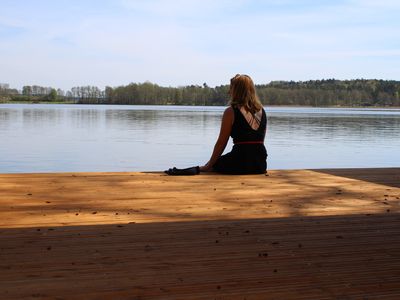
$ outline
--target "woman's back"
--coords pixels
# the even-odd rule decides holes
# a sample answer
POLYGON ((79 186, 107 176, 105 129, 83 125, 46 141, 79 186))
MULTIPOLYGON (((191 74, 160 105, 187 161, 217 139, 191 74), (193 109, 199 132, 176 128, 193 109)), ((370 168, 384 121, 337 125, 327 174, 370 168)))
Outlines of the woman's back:
MULTIPOLYGON (((221 173, 230 174, 260 174, 265 173, 267 165, 266 164, 267 153, 264 145, 264 141, 267 123, 267 119, 264 109, 261 110, 261 118, 257 121, 248 120, 239 108, 233 107, 234 113, 234 120, 232 126, 231 136, 233 139, 234 145, 231 152, 220 157, 214 166, 214 170, 221 173), (254 122, 258 123, 258 126, 252 126, 254 122)), ((252 118, 257 118, 254 114, 252 118)))
POLYGON ((265 113, 264 109, 261 109, 260 113, 254 114, 248 113, 245 117, 244 113, 246 113, 243 109, 240 109, 234 106, 234 121, 232 125, 231 138, 232 136, 234 144, 242 143, 257 142, 263 142, 265 135, 267 123, 266 113, 265 113))

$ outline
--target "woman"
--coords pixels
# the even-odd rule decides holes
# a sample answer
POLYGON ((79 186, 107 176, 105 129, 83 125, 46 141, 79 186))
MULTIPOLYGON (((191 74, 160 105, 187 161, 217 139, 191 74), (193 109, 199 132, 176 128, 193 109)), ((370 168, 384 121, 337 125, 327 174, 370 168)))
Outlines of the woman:
POLYGON ((256 94, 254 83, 249 76, 239 74, 231 79, 229 93, 231 98, 230 105, 224 112, 219 136, 210 159, 205 165, 200 167, 200 171, 204 172, 211 171, 228 174, 260 174, 266 172, 266 163, 267 153, 264 144, 267 120, 266 115, 261 103, 256 94), (221 156, 231 135, 233 139, 234 145, 231 152, 221 156))

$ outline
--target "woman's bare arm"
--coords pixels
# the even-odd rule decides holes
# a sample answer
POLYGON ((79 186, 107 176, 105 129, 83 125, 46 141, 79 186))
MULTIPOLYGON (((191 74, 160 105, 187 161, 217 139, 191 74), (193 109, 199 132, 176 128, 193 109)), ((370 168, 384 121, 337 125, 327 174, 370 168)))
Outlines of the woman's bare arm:
POLYGON ((216 142, 210 159, 205 165, 200 167, 200 171, 210 171, 216 162, 223 152, 226 146, 230 136, 234 119, 234 112, 232 107, 228 107, 224 112, 222 119, 220 131, 219 136, 216 142))

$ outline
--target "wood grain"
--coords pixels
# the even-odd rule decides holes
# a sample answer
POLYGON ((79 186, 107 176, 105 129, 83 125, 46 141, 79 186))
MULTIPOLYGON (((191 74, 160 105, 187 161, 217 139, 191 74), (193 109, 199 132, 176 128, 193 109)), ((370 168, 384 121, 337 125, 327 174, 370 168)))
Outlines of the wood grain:
POLYGON ((0 299, 400 299, 400 168, 381 169, 296 170, 270 171, 268 175, 227 176, 212 174, 182 177, 171 177, 158 173, 67 173, 45 174, 0 174, 0 299))

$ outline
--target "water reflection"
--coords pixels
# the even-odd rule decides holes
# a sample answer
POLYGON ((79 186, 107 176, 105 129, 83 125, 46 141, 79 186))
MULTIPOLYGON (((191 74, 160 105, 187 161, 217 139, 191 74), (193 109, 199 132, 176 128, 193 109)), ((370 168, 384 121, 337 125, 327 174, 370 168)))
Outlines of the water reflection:
POLYGON ((328 116, 303 116, 299 117, 277 116, 272 114, 269 119, 270 130, 287 129, 289 134, 293 133, 300 138, 302 137, 313 138, 320 138, 332 141, 353 139, 357 141, 370 140, 370 141, 382 139, 396 139, 399 137, 398 130, 400 127, 400 116, 389 116, 385 115, 381 116, 377 115, 371 116, 328 116))
POLYGON ((104 119, 104 111, 100 111, 95 109, 75 109, 66 112, 66 117, 65 115, 66 120, 70 120, 71 121, 71 125, 75 127, 76 128, 87 128, 85 129, 91 128, 95 128, 100 124, 101 124, 104 119))
MULTIPOLYGON (((92 171, 127 171, 160 170, 173 166, 183 167, 206 162, 218 135, 223 107, 182 107, 116 106, 51 105, 0 105, 0 172, 92 171)), ((279 108, 267 108, 268 118, 267 148, 269 153, 269 167, 274 169, 281 168, 377 167, 389 167, 400 166, 400 162, 396 151, 399 147, 400 110, 317 109, 313 108, 279 108)))

